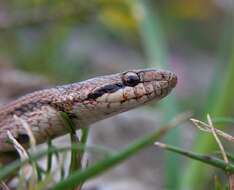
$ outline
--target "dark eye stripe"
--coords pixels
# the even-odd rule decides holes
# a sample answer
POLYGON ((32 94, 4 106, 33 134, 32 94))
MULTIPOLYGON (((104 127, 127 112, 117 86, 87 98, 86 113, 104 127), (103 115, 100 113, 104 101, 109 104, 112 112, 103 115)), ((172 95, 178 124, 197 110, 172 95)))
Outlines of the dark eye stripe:
POLYGON ((115 92, 120 89, 124 87, 125 86, 121 83, 115 83, 117 84, 113 84, 107 85, 105 86, 100 88, 100 89, 95 90, 94 92, 89 94, 87 98, 88 99, 96 99, 106 93, 111 93, 115 92))

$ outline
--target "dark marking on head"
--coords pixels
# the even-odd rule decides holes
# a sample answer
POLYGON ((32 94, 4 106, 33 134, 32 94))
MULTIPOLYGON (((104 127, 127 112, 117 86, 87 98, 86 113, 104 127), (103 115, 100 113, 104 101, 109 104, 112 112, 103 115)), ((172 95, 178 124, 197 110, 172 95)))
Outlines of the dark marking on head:
POLYGON ((114 83, 116 84, 112 84, 104 86, 96 90, 88 95, 87 99, 96 99, 106 93, 111 93, 115 92, 120 89, 124 87, 125 86, 121 83, 114 83))
POLYGON ((15 139, 21 144, 25 144, 29 142, 29 136, 26 134, 18 134, 17 138, 15 139))

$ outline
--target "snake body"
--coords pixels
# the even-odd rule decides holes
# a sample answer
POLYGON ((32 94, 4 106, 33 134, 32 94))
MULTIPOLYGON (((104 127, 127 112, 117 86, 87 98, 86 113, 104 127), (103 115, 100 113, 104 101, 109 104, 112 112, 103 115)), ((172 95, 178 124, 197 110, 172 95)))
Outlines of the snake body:
POLYGON ((7 131, 10 131, 13 135, 21 144, 26 145, 28 144, 29 138, 25 129, 22 125, 22 123, 15 119, 14 115, 15 115, 27 122, 38 144, 50 139, 60 136, 68 132, 61 118, 60 112, 66 112, 76 125, 77 129, 91 124, 95 122, 139 106, 153 100, 159 100, 166 96, 176 85, 177 81, 177 76, 173 73, 168 71, 153 69, 143 69, 141 70, 132 70, 111 75, 97 77, 81 82, 66 85, 34 92, 24 96, 0 108, 0 152, 10 151, 14 149, 8 138, 7 131))

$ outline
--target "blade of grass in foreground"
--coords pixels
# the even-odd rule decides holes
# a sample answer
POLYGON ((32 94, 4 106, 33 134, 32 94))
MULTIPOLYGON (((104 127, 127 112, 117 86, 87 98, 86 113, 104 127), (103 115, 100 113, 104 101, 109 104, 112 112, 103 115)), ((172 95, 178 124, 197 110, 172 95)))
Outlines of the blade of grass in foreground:
MULTIPOLYGON (((81 131, 81 141, 78 137, 76 133, 76 128, 74 123, 73 122, 66 113, 62 112, 61 115, 64 121, 66 127, 69 129, 70 133, 70 139, 72 144, 76 144, 79 145, 79 143, 86 145, 88 136, 88 128, 82 128, 81 131)), ((84 150, 71 150, 71 159, 70 164, 69 175, 73 173, 75 171, 82 169, 82 162, 83 158, 84 150)), ((82 184, 80 184, 79 187, 77 186, 71 189, 80 189, 82 188, 82 184)))
POLYGON ((170 128, 163 128, 158 131, 146 136, 138 141, 129 146, 116 154, 113 155, 93 165, 82 171, 77 171, 72 174, 66 179, 62 181, 61 181, 50 190, 62 190, 68 188, 72 188, 79 184, 83 183, 87 180, 97 175, 102 173, 108 169, 114 166, 124 160, 128 158, 142 149, 149 145, 152 145, 155 140, 156 140, 164 134, 166 133, 166 131, 170 128))
POLYGON ((233 174, 234 172, 234 165, 230 163, 227 163, 223 160, 213 157, 206 155, 199 154, 183 150, 183 149, 178 148, 174 146, 167 145, 162 143, 156 142, 155 145, 159 147, 175 153, 185 156, 194 160, 200 161, 204 163, 221 169, 225 172, 229 172, 233 174))
MULTIPOLYGON (((63 180, 53 187, 54 190, 71 188, 97 175, 114 166, 125 159, 129 158, 131 156, 147 146, 151 145, 155 141, 159 139, 163 135, 170 129, 176 126, 189 118, 192 115, 189 113, 185 113, 180 115, 166 125, 153 133, 149 134, 133 143, 126 148, 119 152, 106 155, 108 157, 84 170, 75 172, 66 179, 63 180)), ((30 156, 30 159, 23 161, 16 161, 6 166, 0 168, 0 181, 10 175, 19 168, 23 166, 29 162, 34 162, 47 155, 53 153, 58 153, 67 152, 74 149, 79 150, 83 149, 88 150, 90 149, 103 151, 105 154, 107 150, 94 145, 90 147, 74 144, 69 147, 60 148, 50 147, 46 150, 44 152, 33 155, 30 156)))
MULTIPOLYGON (((80 141, 76 134, 76 128, 74 123, 73 122, 65 112, 61 112, 61 116, 64 122, 65 126, 68 130, 70 134, 70 140, 72 144, 76 144, 79 145, 80 141)), ((82 157, 79 151, 77 150, 71 150, 71 155, 70 168, 69 173, 72 173, 73 171, 81 169, 81 163, 82 157)))
POLYGON ((217 117, 213 118, 212 122, 213 120, 213 123, 218 124, 234 124, 234 118, 226 117, 217 117))
POLYGON ((75 172, 66 179, 62 181, 61 181, 52 188, 52 190, 62 190, 68 188, 72 188, 79 184, 83 183, 87 180, 102 173, 108 169, 116 165, 122 161, 126 159, 135 154, 144 148, 152 144, 163 135, 170 129, 176 126, 181 123, 185 120, 191 115, 189 114, 184 114, 179 117, 178 117, 173 121, 167 125, 152 133, 147 135, 133 143, 124 149, 119 151, 119 152, 112 155, 101 161, 97 162, 97 163, 90 166, 86 169, 82 171, 79 171, 75 172))
POLYGON ((103 155, 107 156, 112 153, 109 149, 98 146, 86 146, 79 144, 80 145, 74 144, 72 144, 72 145, 68 147, 58 148, 54 146, 49 147, 45 150, 41 152, 34 155, 30 155, 30 158, 23 161, 17 160, 8 165, 0 167, 0 181, 9 176, 19 169, 21 167, 22 167, 29 162, 33 162, 37 161, 42 158, 50 154, 55 154, 56 156, 57 157, 59 153, 70 152, 68 151, 75 150, 86 150, 102 152, 103 154, 103 155))
MULTIPOLYGON (((136 19, 138 26, 142 44, 145 55, 148 62, 147 66, 152 67, 168 69, 167 52, 167 43, 164 34, 162 26, 160 23, 160 18, 158 17, 156 7, 152 10, 153 4, 149 1, 141 0, 132 1, 133 13, 136 19)), ((165 155, 165 162, 164 164, 165 168, 164 172, 165 186, 172 188, 176 190, 179 178, 180 168, 180 164, 178 158, 173 154, 168 151, 165 155)), ((178 112, 178 107, 173 97, 174 96, 170 96, 165 100, 160 103, 160 108, 163 110, 162 113, 165 113, 162 122, 162 126, 167 121, 174 117, 178 112)), ((168 133, 165 138, 165 142, 169 144, 173 144, 179 146, 180 133, 179 128, 175 128, 168 133)))

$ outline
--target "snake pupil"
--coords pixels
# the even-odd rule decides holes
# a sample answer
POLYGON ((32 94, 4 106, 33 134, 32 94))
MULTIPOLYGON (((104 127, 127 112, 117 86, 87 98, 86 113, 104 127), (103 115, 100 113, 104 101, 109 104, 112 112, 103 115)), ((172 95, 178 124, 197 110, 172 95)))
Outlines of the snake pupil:
POLYGON ((140 80, 137 74, 133 73, 135 74, 132 73, 130 74, 126 74, 124 77, 124 84, 127 86, 131 86, 131 87, 135 86, 140 83, 140 80))

